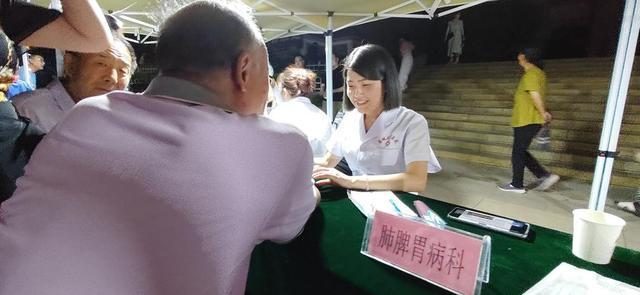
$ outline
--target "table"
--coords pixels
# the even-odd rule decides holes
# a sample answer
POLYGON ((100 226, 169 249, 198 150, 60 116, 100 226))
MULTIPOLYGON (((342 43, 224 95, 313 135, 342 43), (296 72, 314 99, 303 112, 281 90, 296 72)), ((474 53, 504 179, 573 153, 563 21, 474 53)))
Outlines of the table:
MULTIPOLYGON (((427 282, 373 260, 359 253, 366 219, 349 200, 342 189, 323 193, 323 200, 311 217, 303 233, 291 243, 283 245, 266 242, 256 247, 253 253, 247 287, 247 294, 450 294, 427 282)), ((529 240, 523 240, 451 220, 445 217, 455 205, 405 193, 396 193, 400 199, 411 207, 414 200, 419 199, 447 220, 450 226, 481 235, 489 234, 492 239, 492 252, 489 283, 483 285, 482 294, 522 294, 549 273, 562 261, 635 286, 640 286, 640 252, 617 247, 610 265, 597 265, 581 260, 571 254, 571 235, 553 230, 532 225, 532 234, 529 240)))

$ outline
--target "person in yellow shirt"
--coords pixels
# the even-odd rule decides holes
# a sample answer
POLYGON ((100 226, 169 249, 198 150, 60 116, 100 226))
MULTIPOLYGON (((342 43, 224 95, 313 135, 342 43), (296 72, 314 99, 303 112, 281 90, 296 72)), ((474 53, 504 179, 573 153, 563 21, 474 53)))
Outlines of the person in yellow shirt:
POLYGON ((528 168, 538 179, 531 187, 533 189, 546 190, 559 180, 559 176, 548 172, 528 151, 528 147, 544 123, 552 121, 552 115, 546 110, 544 100, 546 89, 546 76, 543 70, 544 66, 539 49, 528 48, 520 51, 517 57, 518 63, 524 70, 524 74, 520 80, 515 93, 511 124, 514 131, 514 136, 512 154, 512 182, 499 186, 500 190, 518 193, 526 193, 523 182, 524 168, 528 168))

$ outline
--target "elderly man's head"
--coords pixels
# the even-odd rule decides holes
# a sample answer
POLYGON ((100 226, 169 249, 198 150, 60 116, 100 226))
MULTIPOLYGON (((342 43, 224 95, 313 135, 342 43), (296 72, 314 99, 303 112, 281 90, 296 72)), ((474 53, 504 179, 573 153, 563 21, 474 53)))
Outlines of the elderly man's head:
POLYGON ((64 68, 65 76, 64 84, 71 97, 77 102, 88 97, 104 94, 114 90, 124 90, 128 85, 132 74, 135 70, 135 54, 130 44, 120 37, 114 35, 114 41, 110 48, 100 53, 89 53, 67 52, 64 58, 64 68))
POLYGON ((266 48, 259 29, 250 13, 250 8, 238 1, 209 0, 211 1, 197 1, 183 7, 167 19, 161 27, 156 50, 161 75, 166 75, 188 80, 210 90, 216 94, 214 103, 233 111, 244 114, 262 113, 268 92, 268 68, 266 48))

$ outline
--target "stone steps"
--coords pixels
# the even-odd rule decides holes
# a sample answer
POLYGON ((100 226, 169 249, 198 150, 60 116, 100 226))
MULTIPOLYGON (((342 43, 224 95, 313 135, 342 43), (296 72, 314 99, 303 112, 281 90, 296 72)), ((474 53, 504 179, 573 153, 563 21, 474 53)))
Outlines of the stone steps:
MULTIPOLYGON (((503 130, 505 135, 511 135, 511 132, 507 132, 505 128, 510 128, 510 117, 506 116, 482 115, 459 113, 431 112, 420 112, 430 123, 430 125, 436 126, 436 124, 451 124, 445 121, 465 122, 470 124, 462 125, 470 129, 471 124, 476 123, 475 126, 481 126, 476 128, 482 128, 482 124, 489 124, 493 126, 491 130, 503 130)), ((557 137, 562 137, 564 139, 571 139, 575 138, 579 142, 599 142, 601 131, 597 124, 603 123, 594 123, 588 120, 583 120, 579 121, 573 120, 560 120, 552 122, 552 136, 557 137), (595 125, 587 129, 574 129, 591 123, 595 125)), ((640 137, 637 133, 638 124, 623 124, 619 145, 625 144, 627 146, 640 149, 640 137)))
MULTIPOLYGON (((454 140, 439 136, 446 135, 446 132, 437 132, 430 141, 435 151, 441 148, 445 150, 458 150, 462 149, 477 155, 492 155, 509 160, 511 155, 511 143, 505 144, 494 142, 479 142, 472 139, 468 141, 457 138, 454 140)), ((576 168, 583 170, 594 170, 596 158, 595 153, 589 155, 581 154, 585 151, 579 151, 579 153, 573 153, 563 152, 561 149, 563 143, 552 146, 549 151, 538 149, 535 143, 532 143, 531 151, 538 160, 544 165, 552 165, 576 168)), ((625 161, 623 159, 614 162, 614 171, 628 175, 636 173, 640 168, 640 164, 632 161, 625 161)), ((488 139, 497 137, 489 136, 488 139)))
MULTIPOLYGON (((476 74, 481 73, 486 77, 499 78, 512 78, 521 75, 524 71, 515 63, 511 63, 504 65, 499 65, 472 67, 466 67, 458 65, 432 66, 419 68, 415 68, 413 72, 416 76, 441 77, 482 78, 484 77, 476 74)), ((575 76, 582 78, 610 78, 613 68, 613 64, 599 64, 601 65, 579 66, 555 65, 547 65, 544 70, 548 77, 552 79, 559 78, 570 78, 575 76)), ((634 75, 640 73, 639 65, 634 65, 631 73, 634 75)))
MULTIPOLYGON (((403 96, 403 101, 405 105, 428 105, 431 100, 446 100, 450 101, 455 105, 456 101, 461 101, 470 105, 477 105, 481 106, 484 102, 488 102, 488 106, 497 103, 509 103, 511 108, 513 104, 513 93, 492 93, 462 94, 441 92, 433 93, 408 93, 403 96)), ((589 105, 600 108, 604 110, 606 106, 607 96, 578 95, 548 95, 544 102, 554 111, 554 106, 563 106, 567 104, 572 104, 589 105)), ((625 107, 625 112, 628 109, 635 109, 635 106, 640 106, 640 96, 628 96, 625 107)))
MULTIPOLYGON (((411 104, 419 108, 426 108, 437 105, 439 106, 462 107, 493 108, 506 108, 511 109, 513 105, 513 101, 504 99, 479 100, 457 99, 452 99, 448 97, 432 99, 431 98, 419 101, 420 100, 411 100, 411 104)), ((552 111, 578 111, 604 113, 605 109, 603 102, 576 101, 567 100, 552 100, 546 102, 546 106, 552 111)), ((640 112, 640 104, 630 105, 625 106, 625 111, 631 113, 636 113, 640 112)))
MULTIPOLYGON (((492 122, 501 122, 509 124, 512 111, 510 108, 489 108, 467 107, 456 107, 437 105, 428 105, 427 107, 430 112, 436 112, 476 116, 491 116, 496 117, 489 120, 492 122)), ((554 118, 561 120, 580 121, 586 121, 599 122, 603 121, 604 112, 578 112, 572 111, 554 110, 553 113, 554 118)), ((627 110, 623 118, 623 123, 640 124, 640 114, 634 113, 627 110)), ((418 111, 425 108, 416 108, 412 106, 412 108, 418 111)))
MULTIPOLYGON (((493 93, 500 94, 507 94, 512 96, 515 91, 515 86, 511 87, 490 87, 479 85, 470 85, 455 87, 450 87, 441 85, 419 84, 412 84, 410 89, 407 91, 407 95, 411 95, 420 94, 427 95, 439 93, 446 93, 466 95, 485 94, 493 93)), ((609 86, 597 89, 560 88, 549 88, 546 94, 548 96, 568 96, 590 96, 607 97, 609 93, 609 86)), ((627 93, 628 97, 636 98, 640 96, 640 89, 630 88, 627 93)), ((548 102, 552 100, 547 97, 548 102)))
MULTIPOLYGON (((444 129, 449 129, 464 130, 478 132, 482 132, 511 135, 513 131, 511 127, 507 124, 493 124, 483 121, 461 120, 456 120, 452 118, 447 119, 442 116, 435 115, 435 118, 441 118, 435 120, 429 114, 422 114, 428 117, 430 127, 436 127, 444 129)), ((576 134, 586 133, 591 134, 596 133, 599 135, 602 127, 602 123, 595 123, 588 121, 571 121, 558 119, 552 122, 551 127, 554 137, 563 137, 566 132, 579 132, 576 134)), ((624 124, 621 129, 621 134, 633 136, 640 136, 640 124, 624 124)))
MULTIPOLYGON (((595 69, 582 69, 569 72, 556 72, 556 73, 547 71, 548 77, 553 77, 556 79, 564 79, 576 77, 580 77, 590 79, 596 78, 598 79, 611 78, 611 71, 603 71, 595 69), (600 71, 597 73, 593 72, 600 71)), ((474 79, 480 77, 475 73, 464 72, 456 73, 441 73, 437 74, 429 73, 415 73, 415 78, 422 79, 447 79, 451 80, 460 78, 465 79, 474 79)), ((482 71, 483 76, 494 77, 500 79, 512 79, 523 74, 521 71, 482 71)), ((638 75, 640 72, 632 71, 632 75, 638 75)))
MULTIPOLYGON (((425 116, 428 120, 431 134, 431 143, 438 156, 506 168, 511 167, 510 160, 513 130, 510 126, 514 92, 522 72, 514 61, 503 62, 434 66, 416 69, 409 83, 409 88, 404 95, 404 104, 425 116)), ((596 160, 595 153, 598 148, 611 75, 612 59, 598 59, 548 60, 546 71, 548 79, 546 102, 554 117, 551 133, 551 143, 548 150, 541 150, 532 145, 532 152, 543 165, 561 176, 591 181, 596 160)), ((634 161, 635 152, 640 151, 640 67, 634 67, 627 97, 627 102, 617 149, 619 154, 614 163, 612 184, 631 187, 640 186, 640 164, 634 161)))
MULTIPOLYGON (((511 168, 510 159, 503 158, 492 155, 478 154, 474 154, 469 151, 459 150, 436 150, 436 156, 491 166, 506 168, 511 168)), ((562 177, 566 177, 578 179, 587 182, 591 182, 593 179, 593 169, 589 170, 576 169, 564 166, 546 165, 545 168, 562 177)), ((617 173, 613 173, 611 179, 611 184, 613 185, 637 188, 640 186, 640 179, 635 175, 628 175, 617 173)))

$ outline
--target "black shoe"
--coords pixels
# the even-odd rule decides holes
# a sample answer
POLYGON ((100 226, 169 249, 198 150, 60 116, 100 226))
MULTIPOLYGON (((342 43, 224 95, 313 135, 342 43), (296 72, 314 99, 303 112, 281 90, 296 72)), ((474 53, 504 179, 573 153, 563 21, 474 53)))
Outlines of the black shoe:
POLYGON ((498 185, 498 188, 503 191, 518 193, 522 194, 526 193, 526 190, 524 188, 520 188, 514 187, 511 183, 507 183, 509 184, 498 185))

